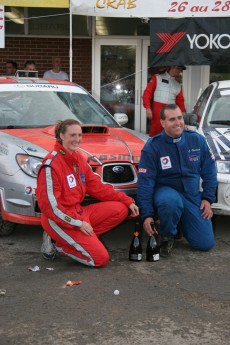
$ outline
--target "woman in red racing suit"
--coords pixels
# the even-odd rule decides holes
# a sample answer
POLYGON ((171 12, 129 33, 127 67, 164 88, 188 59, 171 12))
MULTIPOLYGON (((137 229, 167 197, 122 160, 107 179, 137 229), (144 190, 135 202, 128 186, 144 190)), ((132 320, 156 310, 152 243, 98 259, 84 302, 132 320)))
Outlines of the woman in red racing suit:
POLYGON ((82 131, 79 121, 68 119, 63 121, 59 121, 55 128, 55 135, 57 140, 53 151, 46 156, 40 169, 38 175, 36 195, 42 213, 41 222, 44 230, 52 239, 55 243, 56 250, 60 253, 68 256, 86 265, 90 266, 99 267, 105 265, 109 259, 108 251, 97 237, 120 224, 127 216, 130 209, 132 216, 139 216, 139 211, 132 198, 128 197, 125 193, 115 191, 112 186, 102 183, 99 178, 91 169, 81 154, 77 149, 80 143, 82 136, 82 131), (86 206, 81 206, 86 193, 93 197, 102 201, 97 203, 86 206))

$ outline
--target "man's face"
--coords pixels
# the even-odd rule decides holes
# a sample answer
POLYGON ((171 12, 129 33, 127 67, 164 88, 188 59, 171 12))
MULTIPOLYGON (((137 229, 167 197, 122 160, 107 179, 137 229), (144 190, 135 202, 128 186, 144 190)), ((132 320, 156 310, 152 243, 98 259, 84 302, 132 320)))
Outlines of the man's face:
POLYGON ((179 107, 175 108, 177 109, 169 109, 165 110, 165 118, 164 120, 160 120, 161 122, 161 124, 167 135, 173 138, 177 138, 180 137, 184 129, 184 121, 182 113, 179 107))
POLYGON ((8 76, 12 75, 15 75, 16 71, 12 64, 11 63, 7 63, 5 67, 6 71, 6 75, 10 75, 8 76))
POLYGON ((28 64, 25 69, 25 70, 30 71, 36 71, 36 66, 33 64, 28 64))
POLYGON ((61 64, 61 59, 59 58, 54 58, 53 61, 53 66, 56 68, 60 68, 61 64))
POLYGON ((169 71, 169 74, 173 77, 179 77, 179 76, 182 72, 182 68, 177 66, 172 66, 169 71))

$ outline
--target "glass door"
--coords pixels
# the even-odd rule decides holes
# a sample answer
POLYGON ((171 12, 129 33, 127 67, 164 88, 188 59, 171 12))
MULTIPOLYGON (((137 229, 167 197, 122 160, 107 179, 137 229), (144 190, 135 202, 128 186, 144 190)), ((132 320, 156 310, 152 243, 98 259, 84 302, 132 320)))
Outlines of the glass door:
POLYGON ((148 39, 144 39, 142 43, 142 69, 141 88, 141 98, 140 117, 141 118, 140 131, 143 133, 149 133, 150 123, 146 116, 146 110, 143 106, 142 101, 142 96, 145 89, 151 76, 151 70, 152 69, 148 68, 150 60, 150 40, 148 39))
MULTIPOLYGON (((150 44, 149 38, 121 38, 117 39, 113 38, 99 38, 95 37, 93 48, 94 50, 93 55, 92 94, 110 111, 112 115, 117 112, 127 113, 129 120, 125 126, 145 133, 149 133, 150 123, 146 116, 146 111, 142 104, 142 95, 152 74, 159 72, 159 68, 148 67, 151 61, 150 44)), ((189 66, 183 73, 182 79, 183 89, 187 110, 189 113, 196 101, 198 92, 209 84, 209 66, 189 66)))
POLYGON ((117 39, 109 38, 99 39, 95 38, 94 51, 95 51, 94 66, 94 73, 95 77, 94 82, 93 94, 113 116, 116 113, 125 113, 128 117, 128 123, 124 126, 131 129, 140 130, 141 84, 141 41, 136 39, 117 39))

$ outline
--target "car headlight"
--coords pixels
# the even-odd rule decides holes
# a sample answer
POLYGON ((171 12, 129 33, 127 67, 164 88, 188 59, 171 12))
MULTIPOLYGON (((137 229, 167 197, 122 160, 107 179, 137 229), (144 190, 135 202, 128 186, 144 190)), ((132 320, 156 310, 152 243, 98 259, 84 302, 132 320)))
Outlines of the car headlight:
POLYGON ((42 163, 42 159, 26 155, 22 155, 20 154, 16 156, 16 158, 17 162, 22 170, 28 175, 32 177, 37 177, 38 171, 42 163))
POLYGON ((229 174, 230 172, 230 161, 216 161, 217 172, 220 173, 225 174, 229 174))

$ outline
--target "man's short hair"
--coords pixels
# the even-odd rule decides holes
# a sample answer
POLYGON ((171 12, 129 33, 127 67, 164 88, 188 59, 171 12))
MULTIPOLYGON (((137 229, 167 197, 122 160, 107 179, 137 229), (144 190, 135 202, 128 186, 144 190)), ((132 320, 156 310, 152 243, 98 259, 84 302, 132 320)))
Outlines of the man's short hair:
POLYGON ((160 113, 160 118, 161 120, 165 120, 165 111, 168 110, 174 110, 178 108, 178 105, 176 104, 168 104, 161 108, 160 113))
POLYGON ((7 62, 6 60, 6 64, 11 64, 15 69, 16 71, 18 67, 16 62, 12 60, 8 60, 7 62))
POLYGON ((35 61, 33 60, 27 60, 25 63, 24 67, 27 67, 28 65, 32 65, 36 66, 35 61))

